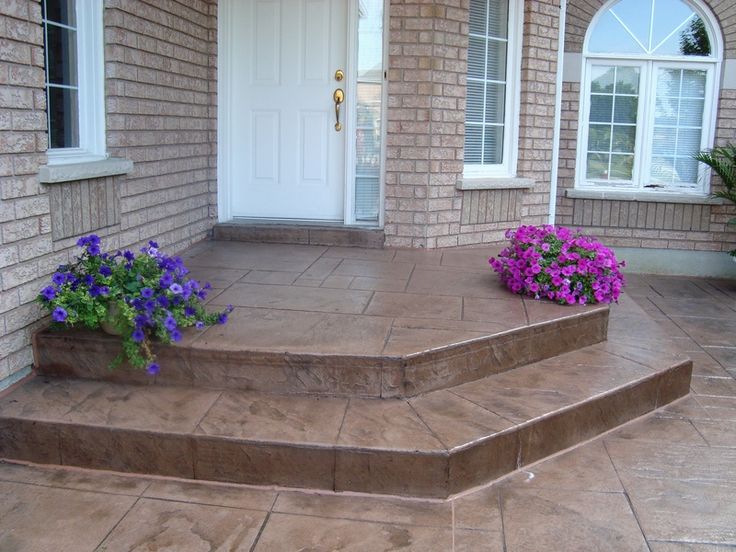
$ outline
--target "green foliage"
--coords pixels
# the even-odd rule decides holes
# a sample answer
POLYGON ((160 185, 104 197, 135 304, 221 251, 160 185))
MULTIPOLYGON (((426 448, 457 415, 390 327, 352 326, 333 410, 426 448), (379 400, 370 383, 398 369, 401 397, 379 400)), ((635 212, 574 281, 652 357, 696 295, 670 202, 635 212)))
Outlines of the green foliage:
MULTIPOLYGON (((714 197, 721 198, 736 204, 736 144, 729 143, 725 146, 716 147, 710 150, 702 151, 695 155, 695 158, 709 167, 719 176, 723 184, 724 188, 713 193, 714 197)), ((736 224, 736 218, 729 220, 729 224, 736 224)), ((732 250, 729 255, 736 257, 736 250, 732 250)))

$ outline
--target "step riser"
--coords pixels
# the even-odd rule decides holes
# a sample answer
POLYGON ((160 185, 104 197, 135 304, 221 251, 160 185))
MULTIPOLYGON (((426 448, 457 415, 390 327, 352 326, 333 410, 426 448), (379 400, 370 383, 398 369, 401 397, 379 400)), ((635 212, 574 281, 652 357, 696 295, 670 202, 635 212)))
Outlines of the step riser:
POLYGON ((237 223, 223 223, 215 225, 213 232, 214 240, 266 243, 356 247, 376 249, 384 248, 385 236, 382 230, 356 228, 299 225, 257 224, 237 223))
POLYGON ((124 383, 156 384, 248 390, 278 393, 394 398, 412 397, 425 392, 450 387, 485 377, 601 342, 607 338, 608 309, 601 309, 522 328, 510 332, 404 358, 293 354, 240 351, 227 352, 168 346, 155 348, 163 371, 154 379, 141 370, 135 370, 122 366, 112 371, 107 367, 119 351, 119 340, 97 333, 39 332, 34 339, 36 369, 39 374, 82 378, 124 383))
POLYGON ((0 457, 39 463, 238 483, 442 498, 487 482, 607 431, 663 406, 688 393, 692 369, 691 361, 684 361, 668 369, 597 396, 460 449, 441 454, 377 450, 369 451, 339 447, 323 447, 234 440, 202 435, 184 435, 109 428, 104 426, 86 426, 10 418, 0 419, 0 457))

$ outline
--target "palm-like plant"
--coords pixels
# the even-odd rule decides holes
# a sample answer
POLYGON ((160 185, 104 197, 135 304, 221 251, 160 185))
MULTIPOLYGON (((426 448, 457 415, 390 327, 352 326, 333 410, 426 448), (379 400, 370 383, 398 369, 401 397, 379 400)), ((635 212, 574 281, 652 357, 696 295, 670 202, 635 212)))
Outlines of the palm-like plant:
MULTIPOLYGON (((715 147, 710 150, 705 150, 696 154, 694 158, 710 167, 721 179, 725 188, 713 192, 713 196, 724 199, 736 204, 736 144, 729 143, 725 146, 715 147)), ((729 253, 736 261, 736 249, 729 253)), ((736 224, 736 218, 729 220, 729 224, 736 224)))

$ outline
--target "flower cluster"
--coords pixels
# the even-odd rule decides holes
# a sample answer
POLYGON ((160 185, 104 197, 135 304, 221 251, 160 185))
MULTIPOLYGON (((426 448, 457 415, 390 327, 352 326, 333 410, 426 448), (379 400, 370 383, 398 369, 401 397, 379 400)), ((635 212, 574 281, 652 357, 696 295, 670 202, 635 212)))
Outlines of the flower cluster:
POLYGON ((76 244, 83 249, 74 265, 59 267, 52 277, 52 283, 41 290, 37 300, 50 311, 54 322, 70 326, 84 326, 88 328, 110 327, 122 336, 122 352, 112 364, 117 365, 126 359, 136 368, 146 368, 150 374, 157 374, 160 369, 151 350, 150 341, 154 336, 164 343, 181 341, 181 328, 194 326, 200 329, 215 323, 225 324, 232 306, 219 313, 206 313, 201 302, 206 298, 210 284, 201 285, 197 280, 187 278, 188 271, 180 257, 170 257, 160 252, 156 243, 152 241, 137 254, 127 250, 114 253, 101 253, 99 236, 91 235, 80 238, 76 244))
POLYGON ((503 250, 498 257, 489 260, 493 270, 500 274, 501 280, 514 293, 527 295, 537 299, 546 298, 562 304, 578 304, 609 303, 617 301, 625 282, 620 270, 626 263, 617 261, 613 251, 592 238, 566 228, 548 226, 521 226, 515 231, 508 231, 505 236, 510 239, 511 245, 503 250))

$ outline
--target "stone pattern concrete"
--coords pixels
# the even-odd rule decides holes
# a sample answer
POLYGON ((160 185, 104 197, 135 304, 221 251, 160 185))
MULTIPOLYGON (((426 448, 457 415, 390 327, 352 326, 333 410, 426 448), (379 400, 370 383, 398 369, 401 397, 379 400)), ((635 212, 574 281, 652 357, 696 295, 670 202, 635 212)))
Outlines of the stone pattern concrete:
POLYGON ((167 546, 179 549, 286 550, 307 548, 314 551, 399 549, 423 551, 608 551, 701 552, 732 549, 736 544, 734 494, 736 487, 736 349, 732 338, 736 323, 736 283, 721 281, 631 276, 628 293, 694 358, 696 371, 691 395, 650 416, 642 418, 589 443, 523 469, 498 482, 447 501, 411 500, 336 493, 310 493, 264 488, 188 482, 76 470, 0 464, 0 548, 19 552, 52 549, 61 551, 162 549, 167 546))
MULTIPOLYGON (((91 181, 100 185, 111 180, 116 194, 111 199, 120 212, 95 228, 106 248, 134 247, 152 237, 173 252, 204 238, 216 214, 216 2, 201 1, 152 3, 139 0, 112 0, 104 3, 107 148, 110 155, 132 159, 136 166, 128 176, 91 181)), ((29 367, 32 361, 30 339, 41 313, 33 299, 58 264, 70 262, 78 232, 64 233, 64 239, 54 239, 49 191, 53 186, 38 183, 38 168, 46 163, 47 144, 44 79, 44 58, 40 2, 36 0, 8 0, 0 2, 0 381, 29 367)), ((73 182, 64 186, 86 188, 86 182, 73 182)))
MULTIPOLYGON (((607 218, 630 212, 630 204, 641 213, 644 206, 627 201, 601 200, 574 200, 565 196, 566 190, 574 187, 580 98, 580 84, 576 82, 564 82, 563 89, 560 153, 556 224, 580 227, 604 240, 611 246, 708 251, 729 251, 736 248, 736 228, 727 224, 736 214, 736 208, 732 204, 696 206, 700 220, 696 222, 681 204, 666 203, 648 204, 649 211, 661 210, 661 217, 640 219, 620 224, 607 218), (666 210, 671 212, 674 222, 667 224, 664 218, 666 210), (592 218, 594 211, 600 215, 592 218)), ((571 53, 581 53, 585 34, 594 15, 604 4, 604 0, 569 0, 566 24, 565 51, 571 53)), ((733 141, 736 127, 736 90, 724 89, 720 90, 715 133, 715 145, 725 145, 733 141)), ((705 4, 710 7, 720 23, 725 42, 724 59, 736 60, 736 13, 732 2, 721 0, 705 0, 705 4)), ((715 190, 722 184, 715 176, 711 184, 715 190)))

